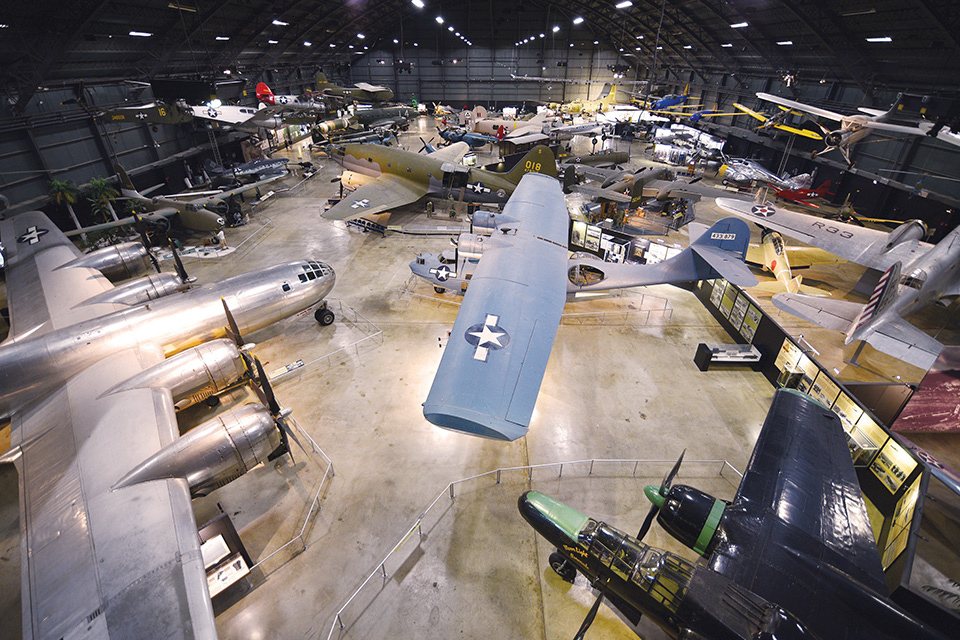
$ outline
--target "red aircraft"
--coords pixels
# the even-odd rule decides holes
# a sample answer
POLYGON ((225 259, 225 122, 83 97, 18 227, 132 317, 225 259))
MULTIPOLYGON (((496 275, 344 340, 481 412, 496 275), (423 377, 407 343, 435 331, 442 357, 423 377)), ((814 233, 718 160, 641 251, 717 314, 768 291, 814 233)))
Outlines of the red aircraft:
POLYGON ((780 199, 819 208, 819 206, 808 201, 817 198, 821 198, 829 195, 833 195, 833 192, 829 191, 831 184, 831 180, 826 180, 816 189, 778 189, 774 188, 776 192, 776 197, 780 199))

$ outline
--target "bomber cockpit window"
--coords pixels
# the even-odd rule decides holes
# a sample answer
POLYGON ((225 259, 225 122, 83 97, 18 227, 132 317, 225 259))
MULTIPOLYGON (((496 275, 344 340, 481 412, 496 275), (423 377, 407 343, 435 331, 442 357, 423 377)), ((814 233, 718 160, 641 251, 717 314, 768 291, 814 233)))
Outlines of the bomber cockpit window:
POLYGON ((919 290, 922 288, 927 279, 927 275, 925 271, 921 269, 917 269, 906 275, 902 276, 900 283, 905 286, 919 290))
POLYGON ((605 279, 605 275, 603 271, 595 267, 584 264, 578 264, 571 268, 568 273, 568 277, 571 282, 578 286, 584 286, 599 283, 605 279))

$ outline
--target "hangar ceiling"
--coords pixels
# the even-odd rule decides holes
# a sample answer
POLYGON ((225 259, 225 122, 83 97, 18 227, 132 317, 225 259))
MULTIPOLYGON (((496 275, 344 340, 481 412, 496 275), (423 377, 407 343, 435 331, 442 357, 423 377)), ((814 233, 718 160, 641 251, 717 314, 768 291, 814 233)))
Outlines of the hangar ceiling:
POLYGON ((821 79, 857 85, 869 96, 875 86, 928 91, 955 91, 960 67, 960 4, 935 0, 857 0, 835 4, 820 0, 632 0, 629 7, 619 0, 536 0, 520 3, 513 0, 419 1, 423 9, 406 0, 42 0, 5 7, 0 33, 0 78, 6 99, 23 106, 38 87, 70 82, 220 74, 226 68, 255 79, 265 70, 313 70, 319 66, 348 63, 366 50, 412 47, 416 43, 468 57, 472 50, 509 47, 529 37, 534 39, 520 47, 598 46, 619 51, 642 79, 652 67, 743 75, 798 74, 808 80, 821 79), (456 39, 450 26, 464 35, 456 39))

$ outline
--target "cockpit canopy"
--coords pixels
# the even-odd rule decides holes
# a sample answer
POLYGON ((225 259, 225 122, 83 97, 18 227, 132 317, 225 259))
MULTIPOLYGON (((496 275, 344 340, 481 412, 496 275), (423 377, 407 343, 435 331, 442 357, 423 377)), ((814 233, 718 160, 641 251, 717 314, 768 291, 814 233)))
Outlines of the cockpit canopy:
POLYGON ((901 277, 900 284, 918 290, 922 288, 928 277, 926 272, 921 269, 915 269, 915 270, 901 277))
POLYGON ((333 273, 332 269, 328 264, 312 261, 308 261, 302 265, 302 273, 298 274, 299 282, 304 283, 333 273))
POLYGON ((600 268, 585 264, 576 264, 568 270, 568 277, 570 282, 577 286, 586 286, 596 284, 601 282, 606 278, 606 274, 600 268))

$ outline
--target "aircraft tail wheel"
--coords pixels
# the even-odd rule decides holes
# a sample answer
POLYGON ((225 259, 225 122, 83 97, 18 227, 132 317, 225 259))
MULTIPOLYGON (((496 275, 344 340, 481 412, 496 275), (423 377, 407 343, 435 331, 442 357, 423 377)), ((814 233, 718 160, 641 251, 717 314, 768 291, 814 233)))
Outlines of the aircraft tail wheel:
POLYGON ((434 286, 434 289, 436 293, 441 294, 445 293, 445 288, 436 286, 434 286))
POLYGON ((558 552, 550 553, 549 559, 549 563, 552 569, 565 581, 572 584, 576 576, 576 568, 569 562, 558 552))
POLYGON ((328 326, 334 322, 335 318, 335 314, 326 307, 322 307, 317 309, 314 315, 317 322, 323 326, 328 326))
POLYGON ((724 178, 721 182, 721 184, 725 186, 729 184, 729 181, 725 179, 724 178))

